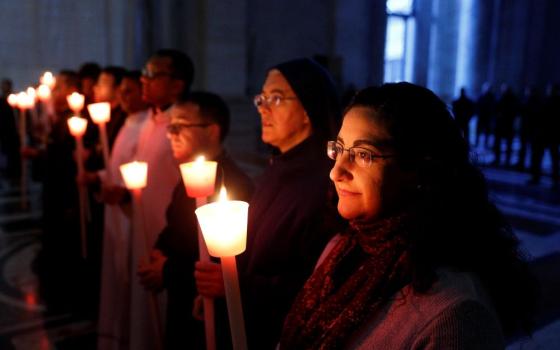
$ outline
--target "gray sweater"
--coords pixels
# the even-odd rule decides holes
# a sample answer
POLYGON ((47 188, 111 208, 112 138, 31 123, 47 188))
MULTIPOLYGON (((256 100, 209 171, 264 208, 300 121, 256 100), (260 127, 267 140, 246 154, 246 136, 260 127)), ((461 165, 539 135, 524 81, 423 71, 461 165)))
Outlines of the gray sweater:
MULTIPOLYGON (((416 294, 409 285, 400 290, 385 307, 356 331, 346 349, 370 350, 375 349, 483 349, 505 349, 505 342, 498 318, 480 281, 472 274, 453 271, 449 269, 440 269, 438 273, 438 280, 426 294, 416 294)), ((319 265, 338 239, 336 235, 327 246, 319 261, 319 265)))

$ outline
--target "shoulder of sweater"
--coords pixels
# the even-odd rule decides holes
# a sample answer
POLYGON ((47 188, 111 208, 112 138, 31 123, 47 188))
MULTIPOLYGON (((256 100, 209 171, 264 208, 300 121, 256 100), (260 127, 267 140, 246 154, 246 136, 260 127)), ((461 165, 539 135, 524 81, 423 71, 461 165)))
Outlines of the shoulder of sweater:
POLYGON ((411 348, 416 349, 502 349, 505 347, 505 341, 498 321, 493 313, 480 302, 473 300, 465 300, 460 302, 450 305, 428 323, 418 334, 411 348))
POLYGON ((412 343, 418 341, 418 335, 437 322, 443 317, 447 317, 454 312, 461 311, 464 305, 478 305, 477 308, 481 308, 495 320, 495 324, 499 324, 493 308, 481 284, 473 274, 466 272, 459 272, 447 268, 438 269, 438 279, 426 293, 416 293, 409 284, 398 292, 375 314, 362 325, 355 335, 355 339, 359 349, 365 349, 372 344, 408 344, 404 347, 409 348, 412 343))

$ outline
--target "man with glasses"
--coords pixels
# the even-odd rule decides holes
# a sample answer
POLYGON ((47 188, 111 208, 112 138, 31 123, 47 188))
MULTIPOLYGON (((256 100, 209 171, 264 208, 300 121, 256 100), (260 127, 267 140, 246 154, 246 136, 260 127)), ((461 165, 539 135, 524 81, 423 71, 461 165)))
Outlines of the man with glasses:
MULTIPOLYGON (((168 298, 165 337, 165 349, 205 349, 204 336, 204 323, 192 317, 194 301, 197 294, 194 277, 194 265, 198 258, 198 238, 197 223, 194 212, 196 205, 195 199, 187 197, 183 181, 179 180, 174 190, 172 200, 167 210, 167 224, 160 234, 151 255, 151 263, 140 265, 138 272, 141 282, 147 290, 156 292, 166 289, 168 298)), ((229 198, 238 200, 249 201, 253 188, 252 181, 235 163, 228 155, 223 146, 223 142, 228 133, 230 120, 229 108, 218 95, 206 92, 192 92, 185 102, 175 104, 171 111, 171 121, 167 128, 173 154, 178 163, 194 161, 197 156, 204 155, 206 159, 218 161, 216 185, 217 193, 222 184, 226 186, 229 198)), ((216 307, 222 311, 217 313, 216 333, 216 341, 219 349, 226 348, 230 338, 227 320, 218 316, 226 316, 225 299, 216 300, 216 307)))
MULTIPOLYGON (((182 52, 171 49, 161 49, 150 57, 146 64, 141 78, 143 99, 151 106, 147 119, 140 133, 135 159, 148 163, 147 186, 143 189, 142 200, 143 212, 135 217, 142 220, 147 243, 152 246, 155 242, 158 235, 166 225, 165 212, 171 200, 174 188, 181 177, 169 143, 166 136, 171 114, 172 106, 189 94, 194 75, 194 69, 191 59, 182 52)), ((157 349, 159 340, 154 322, 158 319, 163 320, 163 315, 155 315, 150 307, 150 293, 146 293, 135 273, 136 266, 146 258, 146 252, 143 245, 139 244, 131 249, 131 264, 132 268, 130 306, 130 336, 129 349, 157 349)), ((164 310, 165 298, 163 292, 159 297, 160 310, 164 310)), ((136 242, 144 242, 144 238, 140 238, 136 242)))

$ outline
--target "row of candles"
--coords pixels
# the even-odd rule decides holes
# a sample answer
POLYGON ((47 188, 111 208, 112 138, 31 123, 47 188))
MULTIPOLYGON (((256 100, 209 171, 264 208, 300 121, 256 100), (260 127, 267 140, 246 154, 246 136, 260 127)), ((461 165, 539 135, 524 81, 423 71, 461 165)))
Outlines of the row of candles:
MULTIPOLYGON (((248 202, 228 200, 225 187, 221 191, 219 201, 207 204, 207 197, 214 194, 217 162, 207 161, 201 156, 195 161, 181 164, 180 169, 187 195, 196 199, 197 207, 195 214, 199 222, 199 254, 201 260, 210 261, 210 255, 221 259, 233 346, 235 350, 247 348, 243 316, 235 256, 244 252, 246 246, 248 202)), ((57 80, 50 72, 45 72, 40 79, 40 84, 37 90, 31 87, 17 94, 11 94, 8 98, 8 102, 12 107, 20 110, 20 128, 22 147, 25 146, 25 110, 34 110, 36 99, 46 104, 50 102, 51 92, 57 80)), ((83 145, 82 138, 86 131, 88 120, 80 116, 84 106, 84 95, 75 92, 67 96, 68 106, 76 114, 67 120, 69 131, 76 140, 76 160, 79 174, 83 174, 83 145)), ((134 161, 120 166, 120 171, 127 188, 133 192, 135 201, 134 215, 140 215, 141 191, 147 184, 148 165, 144 162, 134 161)), ((109 151, 105 126, 110 120, 110 104, 105 102, 86 105, 91 119, 99 128, 104 161, 109 172, 109 151)), ((204 306, 207 349, 212 350, 216 348, 213 303, 211 299, 204 299, 204 306)), ((87 191, 83 186, 79 186, 82 254, 86 258, 87 191)), ((144 236, 147 252, 150 248, 142 227, 137 228, 135 235, 144 236)), ((24 189, 25 178, 22 174, 22 192, 24 189)), ((155 297, 151 302, 155 307, 155 297)), ((138 223, 142 220, 132 220, 138 223)), ((157 332, 161 335, 161 329, 157 332)))
MULTIPOLYGON (((180 168, 183 181, 188 196, 196 199, 198 207, 195 211, 199 224, 199 251, 200 259, 209 261, 209 255, 220 258, 221 262, 233 346, 234 350, 247 348, 239 284, 235 256, 244 252, 246 247, 248 208, 248 202, 227 199, 227 190, 222 187, 218 201, 206 204, 206 198, 214 193, 217 163, 213 161, 207 161, 201 156, 195 161, 181 164, 180 168)), ((135 193, 135 198, 140 198, 142 189, 147 185, 148 164, 144 162, 133 161, 120 166, 120 170, 127 188, 135 193)), ((213 313, 213 304, 211 299, 204 299, 206 341, 207 349, 215 349, 215 329, 213 313)))

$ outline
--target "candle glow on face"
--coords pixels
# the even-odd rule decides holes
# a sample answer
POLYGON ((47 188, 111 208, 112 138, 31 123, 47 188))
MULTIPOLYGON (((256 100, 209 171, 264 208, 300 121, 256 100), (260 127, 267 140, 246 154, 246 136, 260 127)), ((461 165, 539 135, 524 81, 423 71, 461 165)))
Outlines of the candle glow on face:
POLYGON ((248 203, 241 201, 228 201, 225 188, 222 188, 219 201, 202 206, 194 211, 198 219, 204 239, 208 248, 209 254, 215 257, 233 256, 238 255, 245 251, 246 247, 248 207, 248 203))
POLYGON ((44 73, 40 79, 40 83, 46 85, 52 90, 56 83, 56 79, 51 72, 48 71, 44 73))
POLYGON ((83 108, 84 104, 84 95, 80 94, 76 92, 71 93, 73 94, 67 96, 66 98, 69 106, 71 110, 75 113, 80 113, 83 108))
POLYGON ((146 162, 133 161, 133 162, 122 164, 120 167, 121 174, 124 180, 126 188, 132 190, 137 189, 141 189, 146 187, 147 181, 147 176, 148 166, 146 162))
POLYGON ((103 124, 107 123, 110 119, 110 113, 111 111, 109 102, 101 102, 99 103, 94 103, 87 106, 89 113, 93 121, 97 124, 103 124))
POLYGON ((79 137, 83 136, 86 130, 87 126, 87 119, 76 116, 73 116, 67 120, 67 123, 71 134, 75 137, 79 137))
POLYGON ((51 90, 48 85, 44 84, 42 84, 38 87, 37 92, 37 96, 41 101, 45 101, 51 98, 51 90))
POLYGON ((216 173, 217 166, 217 162, 213 161, 206 161, 203 156, 199 156, 195 161, 181 164, 180 167, 181 173, 188 197, 196 198, 207 197, 214 193, 216 173))

